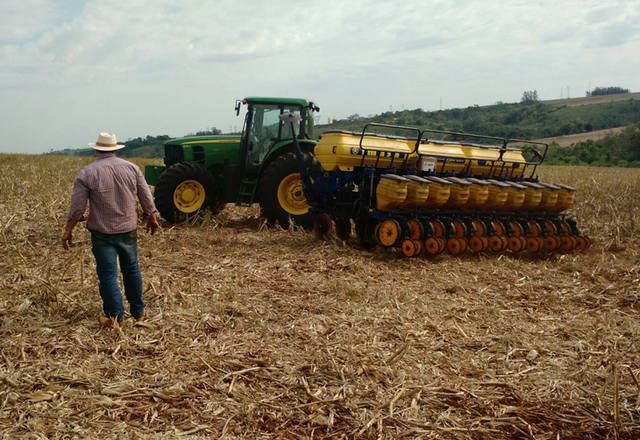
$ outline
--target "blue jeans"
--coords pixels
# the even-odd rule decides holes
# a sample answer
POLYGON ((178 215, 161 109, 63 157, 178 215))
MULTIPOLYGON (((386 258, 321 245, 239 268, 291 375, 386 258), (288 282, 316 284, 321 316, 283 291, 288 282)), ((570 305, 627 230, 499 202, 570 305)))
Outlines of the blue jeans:
POLYGON ((123 298, 118 283, 118 258, 120 265, 120 269, 122 273, 125 293, 130 306, 130 313, 136 319, 143 315, 145 304, 142 297, 142 279, 138 263, 136 230, 127 233, 117 234, 106 234, 91 230, 92 250, 95 258, 97 274, 99 279, 99 290, 103 303, 103 310, 105 316, 122 321, 124 312, 123 298))

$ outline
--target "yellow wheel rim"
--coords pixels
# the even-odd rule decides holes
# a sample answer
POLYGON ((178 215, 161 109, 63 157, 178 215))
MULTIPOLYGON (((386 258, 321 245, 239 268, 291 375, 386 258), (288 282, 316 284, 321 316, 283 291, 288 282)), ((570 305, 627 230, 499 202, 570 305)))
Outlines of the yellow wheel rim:
POLYGON ((180 211, 186 213, 193 213, 202 207, 204 203, 206 194, 204 188, 201 183, 195 180, 185 180, 178 185, 174 191, 173 196, 174 206, 180 211))
POLYGON ((288 213, 292 215, 303 215, 308 212, 309 208, 304 192, 303 184, 299 173, 292 173, 285 177, 280 183, 278 187, 277 194, 278 201, 281 207, 288 213))

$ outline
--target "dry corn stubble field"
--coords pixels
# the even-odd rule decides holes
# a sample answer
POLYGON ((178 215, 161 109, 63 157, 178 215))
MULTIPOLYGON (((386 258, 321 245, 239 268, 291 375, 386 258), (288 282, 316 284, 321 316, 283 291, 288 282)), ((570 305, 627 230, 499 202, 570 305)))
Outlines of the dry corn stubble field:
POLYGON ((138 327, 128 317, 123 331, 98 329, 101 307, 88 232, 77 226, 74 248, 63 252, 59 239, 67 211, 73 178, 91 158, 43 156, 0 155, 0 438, 348 438, 551 439, 640 438, 640 224, 640 170, 575 167, 542 168, 543 180, 575 185, 580 189, 575 214, 595 245, 588 253, 540 257, 508 254, 406 259, 391 251, 364 252, 336 240, 320 241, 308 233, 264 228, 257 209, 229 207, 217 218, 204 218, 199 226, 168 226, 156 237, 140 234, 139 245, 149 320, 138 327))

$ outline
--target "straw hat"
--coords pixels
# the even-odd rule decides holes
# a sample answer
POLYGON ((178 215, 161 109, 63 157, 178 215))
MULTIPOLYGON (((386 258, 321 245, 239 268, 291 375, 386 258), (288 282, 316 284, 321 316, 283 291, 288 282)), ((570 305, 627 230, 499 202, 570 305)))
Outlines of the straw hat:
POLYGON ((112 134, 103 132, 99 134, 97 142, 93 143, 89 143, 88 145, 96 150, 101 151, 109 152, 110 151, 115 151, 125 147, 125 145, 117 144, 116 138, 115 134, 112 134))

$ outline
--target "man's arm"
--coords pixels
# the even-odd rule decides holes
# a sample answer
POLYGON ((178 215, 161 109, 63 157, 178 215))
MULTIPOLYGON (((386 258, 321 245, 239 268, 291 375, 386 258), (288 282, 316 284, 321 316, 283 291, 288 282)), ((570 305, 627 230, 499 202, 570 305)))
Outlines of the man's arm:
POLYGON ((137 177, 137 195, 144 213, 147 217, 146 231, 151 233, 152 235, 160 229, 156 214, 157 212, 150 189, 138 167, 136 165, 137 177))

